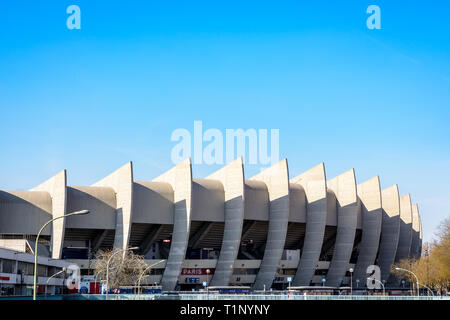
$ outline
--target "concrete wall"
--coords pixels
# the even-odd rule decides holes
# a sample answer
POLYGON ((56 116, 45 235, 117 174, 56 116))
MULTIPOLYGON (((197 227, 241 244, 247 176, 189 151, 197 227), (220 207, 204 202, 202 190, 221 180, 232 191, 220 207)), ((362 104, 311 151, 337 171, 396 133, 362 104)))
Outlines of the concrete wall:
MULTIPOLYGON (((52 200, 49 193, 44 191, 0 191, 0 234, 36 235, 44 224, 52 218, 52 200)), ((48 227, 43 230, 42 235, 51 235, 51 228, 48 227)))
POLYGON ((358 255, 353 276, 354 285, 358 278, 363 285, 366 283, 367 274, 366 272, 368 265, 374 265, 379 246, 381 232, 382 218, 382 206, 381 191, 379 177, 375 177, 362 183, 357 186, 357 192, 361 207, 361 212, 362 236, 358 255))
POLYGON ((269 221, 269 200, 268 191, 267 187, 265 183, 261 181, 245 180, 245 202, 244 219, 248 220, 265 221, 269 221))
POLYGON ((289 211, 289 222, 306 223, 307 215, 307 206, 306 193, 304 188, 299 184, 293 183, 291 178, 289 189, 289 202, 290 206, 289 211))
POLYGON ((296 274, 291 285, 298 286, 308 286, 312 280, 319 258, 323 241, 327 214, 326 187, 326 181, 325 168, 323 162, 321 164, 292 179, 291 184, 299 185, 305 190, 306 202, 306 232, 303 247, 301 251, 301 255, 296 274))
POLYGON ((70 216, 66 218, 66 228, 91 229, 105 229, 114 230, 116 227, 116 194, 113 188, 107 187, 75 186, 67 186, 67 193, 68 198, 67 203, 67 211, 71 212, 88 209, 91 212, 87 215, 79 216, 70 216))
POLYGON ((133 215, 132 222, 135 223, 160 224, 173 224, 174 200, 174 191, 172 187, 169 183, 159 182, 153 182, 135 181, 133 188, 133 215))
POLYGON ((193 197, 192 200, 192 208, 191 221, 197 221, 224 222, 224 209, 225 201, 224 186, 219 180, 209 179, 193 179, 192 192, 193 197))
POLYGON ((337 233, 333 256, 330 265, 326 279, 325 285, 330 286, 339 286, 343 280, 349 265, 354 242, 357 223, 358 211, 359 207, 357 197, 356 180, 354 170, 352 169, 327 182, 327 188, 336 195, 337 205, 337 233))
POLYGON ((264 254, 261 265, 253 286, 254 289, 259 290, 266 288, 270 288, 275 277, 283 252, 287 229, 289 214, 289 177, 287 160, 283 160, 277 164, 265 170, 252 178, 250 180, 263 181, 267 186, 270 204, 269 209, 269 227, 264 254))

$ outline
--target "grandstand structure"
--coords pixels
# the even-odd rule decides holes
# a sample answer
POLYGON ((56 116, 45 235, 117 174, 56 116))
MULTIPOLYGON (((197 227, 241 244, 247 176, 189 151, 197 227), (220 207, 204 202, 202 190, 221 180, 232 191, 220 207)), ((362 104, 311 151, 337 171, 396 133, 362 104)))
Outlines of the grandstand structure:
POLYGON ((422 239, 421 221, 417 204, 412 204, 410 194, 400 195, 397 184, 382 190, 378 176, 357 185, 354 169, 328 180, 323 163, 301 174, 291 176, 286 159, 252 177, 245 177, 242 157, 204 178, 193 178, 191 160, 187 159, 151 181, 134 180, 132 161, 91 186, 67 186, 67 175, 65 170, 29 191, 0 191, 0 239, 34 239, 42 225, 50 219, 79 210, 90 210, 89 215, 71 216, 56 220, 42 234, 42 240, 49 245, 48 254, 54 259, 64 259, 78 264, 85 274, 91 272, 97 251, 117 248, 138 247, 137 253, 143 255, 148 263, 162 262, 153 268, 146 282, 159 285, 166 291, 199 288, 205 280, 212 286, 248 286, 255 290, 286 288, 287 284, 294 286, 319 286, 336 287, 349 284, 351 268, 354 285, 364 288, 367 276, 366 271, 369 265, 378 265, 381 270, 381 279, 393 286, 397 285, 390 275, 391 265, 404 258, 420 258, 422 239))

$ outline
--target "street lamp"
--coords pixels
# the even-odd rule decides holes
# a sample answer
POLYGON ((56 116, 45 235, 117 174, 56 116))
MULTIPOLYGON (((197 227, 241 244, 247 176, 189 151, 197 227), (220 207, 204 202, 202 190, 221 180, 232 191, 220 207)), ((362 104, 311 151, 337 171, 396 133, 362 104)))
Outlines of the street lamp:
POLYGON ((206 284, 207 297, 208 299, 209 293, 209 279, 210 269, 207 269, 206 272, 207 273, 206 284))
POLYGON ((113 257, 119 253, 122 253, 129 250, 135 250, 140 248, 138 247, 132 247, 130 248, 120 249, 113 253, 112 254, 108 260, 107 262, 106 275, 106 300, 108 300, 109 294, 109 265, 113 257))
MULTIPOLYGON (((100 271, 96 273, 94 277, 94 280, 95 292, 97 292, 97 279, 100 274, 103 271, 100 271)), ((101 281, 99 281, 99 292, 100 290, 100 285, 101 281)), ((101 291, 100 294, 103 294, 101 291)))
POLYGON ((397 267, 396 266, 395 270, 402 271, 404 271, 412 274, 416 279, 417 291, 417 295, 420 296, 419 286, 419 282, 418 278, 412 271, 405 269, 397 267))
POLYGON ((87 210, 80 210, 82 211, 78 211, 67 214, 57 217, 53 218, 45 223, 41 228, 38 233, 35 242, 35 248, 34 253, 35 257, 34 266, 34 275, 33 294, 33 300, 36 300, 37 288, 37 264, 38 248, 38 244, 39 236, 46 226, 55 220, 69 216, 76 215, 85 215, 89 213, 91 211, 87 210))
POLYGON ((383 297, 385 294, 385 287, 383 283, 384 282, 382 282, 375 278, 366 278, 369 280, 375 280, 375 281, 380 283, 382 285, 383 291, 383 297))
MULTIPOLYGON (((48 284, 51 279, 56 276, 66 271, 66 270, 65 266, 63 269, 58 272, 54 274, 50 277, 47 279, 46 284, 46 290, 48 285, 48 284)), ((47 293, 47 289, 45 293, 46 295, 47 293)))
POLYGON ((350 279, 351 294, 349 295, 352 295, 352 274, 354 270, 355 269, 351 268, 349 269, 351 280, 350 279))
POLYGON ((426 288, 427 288, 428 291, 431 292, 432 296, 434 296, 434 294, 432 290, 427 286, 423 284, 419 284, 422 286, 426 288))
POLYGON ((157 265, 165 261, 166 260, 161 260, 149 266, 145 269, 143 271, 139 277, 138 280, 138 300, 140 300, 140 286, 141 280, 144 275, 147 271, 148 270, 157 265))

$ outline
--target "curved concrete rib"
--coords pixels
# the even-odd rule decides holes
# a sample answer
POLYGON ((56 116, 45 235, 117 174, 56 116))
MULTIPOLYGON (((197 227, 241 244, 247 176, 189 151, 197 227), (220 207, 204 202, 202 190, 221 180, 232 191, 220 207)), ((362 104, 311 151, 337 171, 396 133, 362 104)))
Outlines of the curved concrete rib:
POLYGON ((207 179, 214 179, 219 181, 223 184, 225 195, 225 223, 223 239, 220 253, 214 274, 211 280, 211 286, 228 286, 233 272, 233 268, 239 251, 244 215, 244 171, 242 158, 239 158, 206 178, 207 179))
MULTIPOLYGON (((64 170, 31 190, 32 191, 45 191, 49 193, 52 199, 52 218, 63 216, 66 213, 67 199, 67 185, 66 170, 64 170)), ((51 253, 53 259, 59 259, 61 258, 65 226, 65 217, 52 222, 51 245, 51 253)))
POLYGON ((192 170, 191 159, 188 158, 164 174, 153 180, 155 182, 165 182, 171 184, 174 191, 174 225, 169 254, 161 283, 163 290, 168 291, 173 290, 177 287, 178 278, 181 272, 183 262, 185 257, 189 239, 191 219, 192 189, 192 170))
POLYGON ((397 184, 382 190, 382 217, 381 236, 378 257, 378 263, 381 273, 381 280, 387 281, 389 277, 392 264, 393 264, 395 259, 398 243, 400 231, 400 209, 399 192, 397 184))
POLYGON ((295 286, 309 286, 315 271, 320 256, 323 240, 326 222, 327 213, 326 188, 326 182, 325 167, 322 162, 321 164, 292 179, 291 182, 302 186, 305 191, 307 204, 306 211, 306 228, 304 242, 296 274, 292 284, 295 286))
POLYGON ((412 238, 410 252, 410 257, 413 258, 418 259, 420 256, 419 251, 420 253, 420 222, 418 205, 413 203, 412 208, 412 238))
POLYGON ((129 242, 132 218, 133 188, 133 169, 132 162, 130 162, 91 186, 96 187, 110 187, 116 192, 116 222, 114 242, 114 248, 119 248, 123 249, 127 248, 129 242))
POLYGON ((289 177, 287 160, 285 159, 280 162, 267 169, 250 179, 255 180, 263 181, 267 186, 270 204, 269 209, 269 226, 266 245, 263 258, 257 275, 252 289, 259 290, 266 288, 270 288, 273 282, 281 260, 285 242, 289 216, 289 177))
POLYGON ((418 247, 419 246, 418 256, 420 259, 422 252, 423 239, 422 228, 422 223, 421 218, 419 213, 419 243, 418 247))
POLYGON ((382 210, 381 193, 379 177, 375 177, 362 183, 357 186, 357 191, 361 206, 362 230, 362 235, 358 258, 355 267, 353 278, 353 282, 356 283, 356 279, 360 280, 362 284, 366 283, 367 272, 367 267, 374 264, 378 250, 380 238, 382 221, 382 210))
POLYGON ((327 182, 328 189, 334 193, 336 197, 337 207, 337 230, 335 246, 333 255, 328 272, 326 281, 326 285, 335 287, 341 285, 349 265, 351 255, 353 247, 356 230, 358 213, 359 208, 357 199, 356 182, 354 170, 352 169, 327 182))
POLYGON ((412 209, 410 196, 411 195, 407 194, 400 197, 400 233, 397 251, 395 259, 395 262, 399 262, 400 260, 408 258, 411 246, 412 234, 412 209))

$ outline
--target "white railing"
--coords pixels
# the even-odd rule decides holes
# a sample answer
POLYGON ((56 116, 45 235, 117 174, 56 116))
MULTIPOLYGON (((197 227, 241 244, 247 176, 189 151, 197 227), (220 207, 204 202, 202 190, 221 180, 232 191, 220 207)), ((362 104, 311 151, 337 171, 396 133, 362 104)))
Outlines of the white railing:
MULTIPOLYGON (((186 300, 377 300, 375 301, 384 300, 450 300, 450 296, 434 296, 389 296, 375 295, 371 296, 353 295, 354 296, 346 295, 292 295, 270 294, 263 295, 241 294, 180 294, 176 295, 154 294, 143 294, 138 298, 141 300, 156 300, 163 299, 186 300)), ((136 300, 138 299, 137 295, 129 294, 120 294, 118 295, 110 295, 110 300, 136 300)), ((106 297, 99 295, 84 295, 88 299, 103 299, 106 297)))

